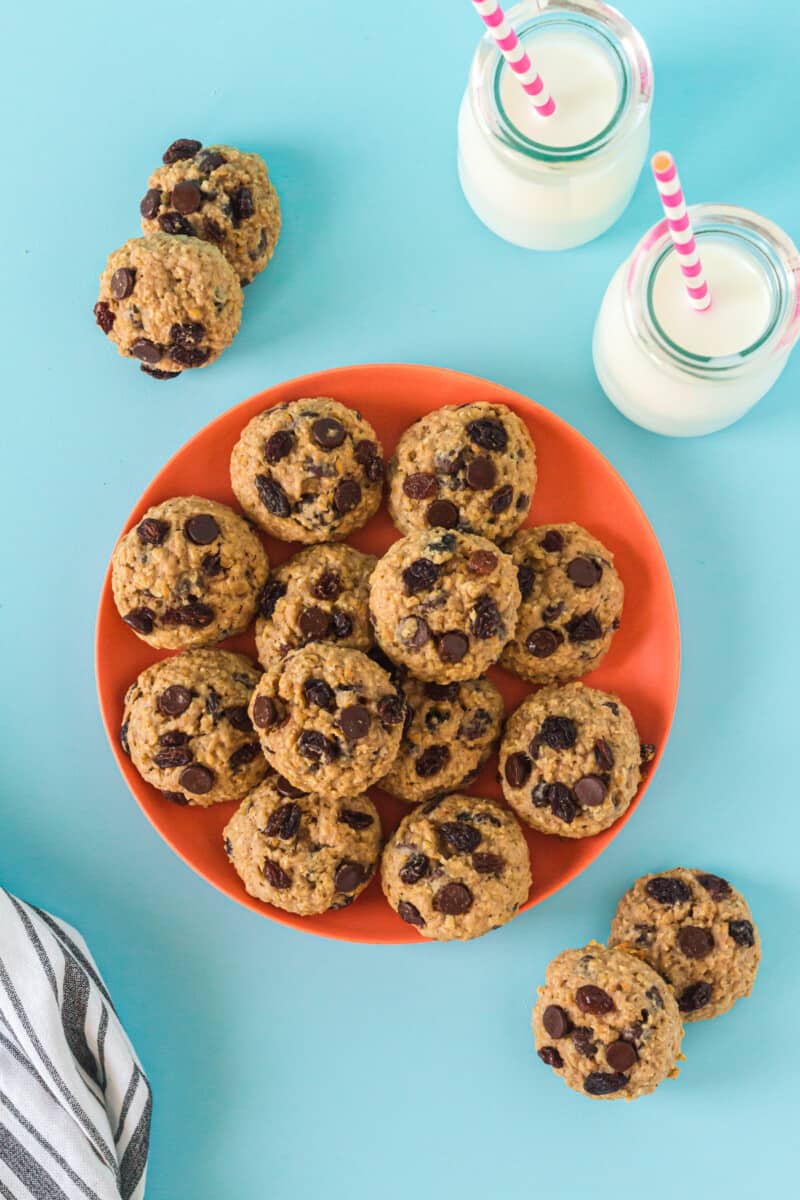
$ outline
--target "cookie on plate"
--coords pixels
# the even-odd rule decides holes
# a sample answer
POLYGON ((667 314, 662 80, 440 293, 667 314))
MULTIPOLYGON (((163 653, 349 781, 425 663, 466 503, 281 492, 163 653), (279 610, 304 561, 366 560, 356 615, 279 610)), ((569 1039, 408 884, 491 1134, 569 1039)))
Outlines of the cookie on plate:
POLYGON ((642 748, 632 715, 618 697, 577 683, 547 686, 523 701, 508 720, 500 749, 500 774, 505 799, 525 822, 544 833, 579 838, 594 835, 614 823, 628 808, 637 791, 641 778, 642 748))
POLYGON ((417 678, 444 683, 476 678, 498 659, 503 647, 513 634, 520 600, 515 568, 510 558, 484 537, 452 531, 430 530, 409 535, 396 541, 379 561, 370 580, 370 614, 378 643, 389 658, 406 667, 417 678))
POLYGON ((761 956, 760 936, 744 897, 722 877, 695 869, 678 868, 658 874, 646 875, 637 880, 619 902, 612 924, 610 945, 627 944, 636 950, 672 986, 684 1021, 699 1021, 726 1013, 739 998, 750 995, 761 956))
POLYGON ((381 824, 376 808, 365 793, 335 801, 324 795, 303 793, 272 773, 245 798, 223 832, 225 851, 251 896, 287 911, 306 916, 348 906, 366 887, 375 872, 381 849, 381 824))
POLYGON ((249 712, 270 766, 297 788, 334 797, 359 794, 384 775, 396 757, 402 732, 404 702, 385 671, 360 651, 324 643, 313 643, 292 652, 265 672, 252 695, 249 712))
POLYGON ((227 145, 202 146, 195 139, 178 139, 169 146, 163 156, 163 164, 149 178, 147 191, 139 204, 144 234, 159 232, 169 235, 187 235, 215 245, 231 265, 242 285, 249 283, 267 264, 275 249, 281 229, 281 213, 278 195, 270 180, 265 161, 256 153, 244 152, 227 145))
POLYGON ((266 776, 267 767, 246 709, 261 672, 247 656, 216 650, 193 649, 162 660, 145 669, 127 691, 119 740, 141 776, 175 804, 207 806, 220 802, 241 799, 266 776))
POLYGON ((121 617, 141 639, 160 650, 209 645, 246 629, 255 615, 258 596, 269 574, 268 557, 257 534, 243 518, 225 505, 197 496, 171 498, 148 509, 140 521, 120 540, 112 556, 112 592, 121 617))
POLYGON ((524 835, 513 813, 493 801, 456 793, 443 799, 434 799, 411 811, 401 822, 384 849, 381 872, 383 890, 391 907, 423 937, 444 941, 477 937, 508 922, 526 900, 531 885, 530 858, 524 835))
POLYGON ((138 360, 144 372, 158 379, 173 378, 187 368, 203 367, 214 361, 233 340, 240 324, 243 295, 236 273, 216 247, 197 238, 154 233, 146 237, 131 239, 110 255, 100 279, 100 292, 94 311, 97 326, 116 344, 120 354, 138 360))
POLYGON ((487 679, 482 679, 444 684, 409 679, 402 686, 406 707, 406 718, 398 755, 389 773, 378 782, 380 787, 408 803, 417 804, 436 796, 465 787, 475 778, 499 740, 504 713, 503 700, 497 688, 487 679))
POLYGON ((368 617, 369 578, 377 560, 347 545, 330 543, 304 549, 282 564, 273 571, 259 598, 256 643, 259 660, 266 669, 289 652, 313 641, 327 641, 364 651, 372 648, 373 636, 368 617))
POLYGON ((328 397, 301 399, 276 405, 253 418, 244 428, 231 456, 231 485, 244 511, 263 529, 281 540, 311 543, 341 540, 364 524, 380 506, 384 468, 381 446, 372 426, 356 411, 328 397))
POLYGON ((535 684, 577 679, 595 668, 609 650, 615 632, 619 626, 624 596, 623 584, 615 569, 611 552, 582 527, 571 523, 522 529, 503 547, 516 564, 522 600, 515 635, 502 652, 501 665, 535 684))
POLYGON ((532 1020, 537 1056, 574 1090, 598 1099, 633 1099, 651 1093, 665 1078, 675 1077, 684 1028, 673 995, 656 972, 637 956, 592 942, 585 947, 563 951, 548 965, 544 986, 539 988, 532 1020))
POLYGON ((422 417, 403 433, 388 466, 388 505, 393 521, 404 534, 439 527, 480 534, 494 541, 510 536, 522 523, 529 511, 537 477, 535 448, 525 425, 508 406, 480 402, 459 406, 444 406, 422 417))

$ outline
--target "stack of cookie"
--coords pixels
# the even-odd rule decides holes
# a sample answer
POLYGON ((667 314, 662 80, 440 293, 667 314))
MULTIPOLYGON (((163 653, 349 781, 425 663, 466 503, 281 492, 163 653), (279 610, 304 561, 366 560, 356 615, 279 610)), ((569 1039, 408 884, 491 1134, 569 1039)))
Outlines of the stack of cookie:
POLYGON ((404 431, 387 466, 376 433, 362 415, 329 397, 280 403, 250 420, 231 454, 231 483, 245 516, 200 497, 176 497, 150 509, 114 551, 112 589, 123 620, 151 646, 184 652, 148 668, 127 693, 122 741, 139 771, 173 802, 200 805, 235 799, 241 806, 225 830, 225 850, 251 895, 298 914, 318 913, 353 902, 375 873, 381 852, 381 820, 366 791, 375 784, 412 807, 382 851, 382 885, 392 909, 425 938, 472 938, 508 921, 526 900, 531 882, 529 855, 520 820, 544 834, 583 838, 606 828, 628 808, 639 785, 643 753, 633 717, 620 699, 576 682, 607 653, 620 620, 624 592, 609 551, 587 531, 571 523, 523 529, 536 485, 536 453, 525 424, 507 407, 480 402, 435 410, 404 431), (384 495, 385 475, 390 516, 403 534, 378 561, 343 542, 374 515, 384 495), (497 663, 539 687, 506 720, 501 694, 484 673, 497 663), (464 794, 498 744, 505 805, 464 794), (247 628, 253 619, 260 666, 208 647, 247 628), (278 540, 306 546, 272 572, 256 528, 278 540))
POLYGON ((184 370, 209 365, 230 345, 240 325, 244 288, 270 261, 282 226, 279 200, 262 157, 225 145, 203 146, 198 140, 181 138, 172 143, 163 154, 163 165, 152 174, 140 207, 144 237, 131 239, 110 255, 100 281, 100 296, 93 310, 98 327, 116 344, 120 354, 137 359, 144 373, 159 380, 174 378, 184 370))

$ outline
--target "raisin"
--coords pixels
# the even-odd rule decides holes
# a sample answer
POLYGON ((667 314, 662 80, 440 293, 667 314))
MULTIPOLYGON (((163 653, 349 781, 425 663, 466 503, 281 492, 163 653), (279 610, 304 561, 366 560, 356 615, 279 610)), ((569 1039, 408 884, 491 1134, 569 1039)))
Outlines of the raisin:
POLYGON ((421 853, 416 853, 409 856, 399 871, 399 876, 402 882, 409 885, 415 884, 429 873, 430 867, 430 862, 427 856, 421 853))
POLYGON ((255 478, 255 484, 259 497, 267 510, 274 516, 285 518, 290 515, 290 507, 288 499, 282 487, 274 479, 258 474, 255 478))
POLYGON ((468 423, 466 429, 470 440, 484 449, 495 451, 504 451, 508 443, 508 436, 505 428, 500 420, 493 418, 481 418, 468 423))
POLYGON ((482 842, 482 835, 475 827, 464 821, 455 821, 453 822, 446 822, 439 826, 439 834, 448 847, 460 853, 470 853, 482 842))
POLYGON ((540 736, 547 745, 556 750, 563 750, 572 748, 577 743, 577 728, 575 723, 571 718, 563 716, 547 716, 543 722, 540 731, 540 736))

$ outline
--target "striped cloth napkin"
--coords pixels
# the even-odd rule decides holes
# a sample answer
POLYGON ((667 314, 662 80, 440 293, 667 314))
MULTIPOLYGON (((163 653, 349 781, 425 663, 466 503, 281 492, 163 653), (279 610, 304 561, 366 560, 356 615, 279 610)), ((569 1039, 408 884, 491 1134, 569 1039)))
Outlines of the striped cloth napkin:
POLYGON ((0 888, 0 1196, 5 1200, 143 1200, 151 1113, 151 1089, 119 1020, 110 997, 84 941, 77 932, 58 919, 23 902, 0 888))

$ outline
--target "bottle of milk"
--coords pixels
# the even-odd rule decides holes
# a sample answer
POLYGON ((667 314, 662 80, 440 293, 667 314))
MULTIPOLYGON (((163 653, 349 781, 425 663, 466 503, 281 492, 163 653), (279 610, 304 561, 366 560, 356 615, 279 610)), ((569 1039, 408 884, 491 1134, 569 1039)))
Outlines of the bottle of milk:
POLYGON ((704 204, 688 207, 700 258, 712 297, 709 309, 697 313, 687 300, 680 264, 665 220, 649 231, 612 278, 601 305, 594 332, 593 353, 597 378, 612 403, 628 418, 652 432, 675 436, 703 435, 722 429, 740 418, 771 388, 783 370, 800 327, 799 291, 800 256, 790 238, 776 225, 750 210, 726 205, 704 204))
POLYGON ((489 33, 481 40, 474 58, 458 121, 458 169, 463 192, 478 217, 496 234, 524 248, 556 251, 580 245, 602 234, 619 218, 632 196, 647 153, 653 85, 652 67, 646 45, 636 30, 615 10, 597 0, 525 0, 506 14, 557 106, 553 116, 540 117, 489 33))

